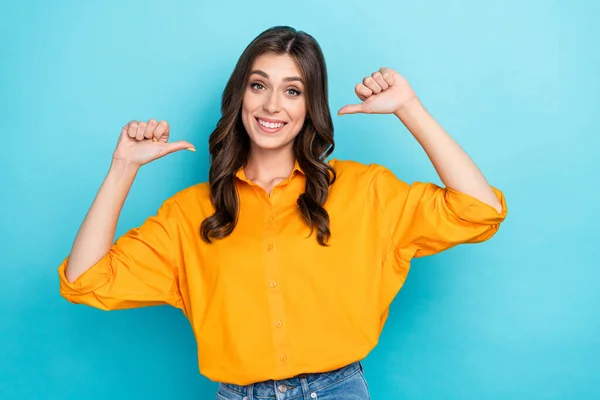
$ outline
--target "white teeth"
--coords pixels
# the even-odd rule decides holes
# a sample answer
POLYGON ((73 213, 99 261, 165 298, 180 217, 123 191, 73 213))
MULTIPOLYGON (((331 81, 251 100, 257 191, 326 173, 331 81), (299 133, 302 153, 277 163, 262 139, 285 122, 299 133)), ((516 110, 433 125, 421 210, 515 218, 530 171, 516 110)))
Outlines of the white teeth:
POLYGON ((272 129, 279 128, 285 125, 284 123, 272 123, 264 121, 259 119, 260 120, 258 120, 261 125, 272 129))

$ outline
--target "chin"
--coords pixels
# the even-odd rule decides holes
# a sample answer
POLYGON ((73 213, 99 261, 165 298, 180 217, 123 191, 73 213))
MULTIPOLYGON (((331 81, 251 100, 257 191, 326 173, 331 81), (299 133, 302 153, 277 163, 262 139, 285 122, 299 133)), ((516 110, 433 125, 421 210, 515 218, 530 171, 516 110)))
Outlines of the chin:
POLYGON ((250 136, 251 146, 257 149, 266 150, 279 150, 287 148, 293 146, 293 138, 291 141, 287 140, 272 140, 276 138, 260 138, 250 136), (264 140, 266 139, 272 139, 270 140, 264 140))

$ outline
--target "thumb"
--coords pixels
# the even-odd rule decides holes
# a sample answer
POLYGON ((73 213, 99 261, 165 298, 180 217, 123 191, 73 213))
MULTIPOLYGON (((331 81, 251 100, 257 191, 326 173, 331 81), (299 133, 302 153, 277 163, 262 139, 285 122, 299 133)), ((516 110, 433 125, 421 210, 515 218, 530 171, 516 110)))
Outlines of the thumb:
POLYGON ((350 114, 359 113, 363 112, 362 104, 351 104, 343 107, 338 111, 338 115, 350 114))
POLYGON ((165 155, 168 154, 178 151, 186 149, 195 152, 196 150, 194 146, 190 143, 186 141, 176 141, 178 142, 166 143, 165 146, 165 155))

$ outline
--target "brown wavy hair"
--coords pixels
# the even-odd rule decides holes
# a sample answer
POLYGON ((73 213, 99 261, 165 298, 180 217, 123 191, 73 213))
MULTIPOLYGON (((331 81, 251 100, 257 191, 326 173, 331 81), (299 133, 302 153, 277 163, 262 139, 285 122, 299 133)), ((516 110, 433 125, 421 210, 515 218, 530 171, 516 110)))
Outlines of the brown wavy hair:
POLYGON ((323 206, 328 196, 329 186, 335 182, 336 177, 335 170, 324 160, 334 151, 333 126, 328 101, 327 76, 325 60, 320 46, 313 37, 306 33, 287 26, 277 26, 264 31, 249 44, 240 57, 227 83, 222 96, 221 117, 209 139, 209 149, 211 163, 209 177, 211 200, 215 210, 214 214, 203 221, 201 227, 201 237, 210 244, 212 239, 221 239, 231 234, 237 223, 239 202, 235 184, 235 173, 241 168, 246 166, 250 148, 250 141, 242 122, 241 113, 243 99, 254 60, 259 56, 266 53, 287 54, 295 60, 301 72, 305 85, 305 93, 307 97, 307 116, 301 131, 294 140, 293 147, 294 156, 306 176, 305 192, 299 196, 297 203, 304 220, 311 228, 310 235, 316 230, 318 243, 325 246, 331 235, 329 227, 329 215, 323 206))

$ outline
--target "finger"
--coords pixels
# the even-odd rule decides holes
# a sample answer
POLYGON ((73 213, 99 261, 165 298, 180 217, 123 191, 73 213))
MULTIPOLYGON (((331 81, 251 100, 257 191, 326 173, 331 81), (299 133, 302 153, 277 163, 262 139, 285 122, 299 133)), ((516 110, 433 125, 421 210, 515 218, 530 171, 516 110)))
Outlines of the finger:
POLYGON ((370 76, 363 79, 363 84, 368 88, 374 93, 376 94, 381 92, 383 90, 382 89, 373 78, 373 77, 370 76))
POLYGON ((351 114, 359 113, 363 112, 362 104, 350 104, 352 105, 347 105, 343 107, 338 111, 338 115, 351 114))
POLYGON ((360 101, 364 101, 373 94, 372 90, 368 88, 367 88, 364 84, 360 83, 356 85, 355 90, 357 96, 362 100, 360 101))
POLYGON ((138 127, 137 132, 135 138, 139 141, 143 140, 145 131, 147 127, 147 123, 145 122, 140 122, 138 125, 138 127))
POLYGON ((153 137, 157 140, 155 141, 160 141, 166 143, 167 143, 168 139, 169 129, 170 129, 168 124, 166 121, 162 120, 158 125, 154 131, 153 137))
POLYGON ((394 71, 388 68, 384 67, 382 67, 379 71, 382 75, 382 76, 386 83, 391 86, 395 83, 394 76, 394 71))
POLYGON ((158 123, 156 120, 152 119, 151 118, 148 122, 146 129, 144 133, 144 138, 148 139, 152 139, 154 131, 158 125, 158 123))
POLYGON ((178 142, 166 143, 165 146, 165 150, 164 155, 169 154, 178 151, 186 149, 190 151, 195 152, 196 150, 194 146, 190 143, 186 141, 176 141, 178 142))
POLYGON ((383 90, 389 89, 388 88, 389 86, 385 80, 384 80, 381 72, 378 71, 372 74, 372 76, 373 78, 382 89, 383 90))
POLYGON ((138 127, 138 122, 136 121, 131 121, 128 126, 128 136, 131 138, 135 138, 137 133, 138 127))

